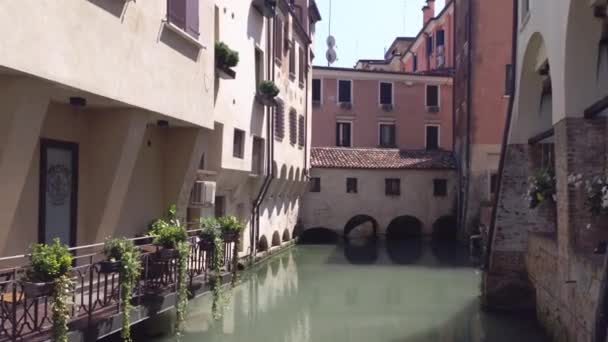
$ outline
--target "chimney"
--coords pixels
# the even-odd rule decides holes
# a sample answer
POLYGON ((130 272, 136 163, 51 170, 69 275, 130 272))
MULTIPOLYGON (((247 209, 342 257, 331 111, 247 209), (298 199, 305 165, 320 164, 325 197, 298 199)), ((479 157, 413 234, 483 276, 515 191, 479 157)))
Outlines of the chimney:
POLYGON ((422 8, 423 14, 423 25, 427 24, 429 20, 435 16, 435 0, 426 0, 426 5, 422 8))

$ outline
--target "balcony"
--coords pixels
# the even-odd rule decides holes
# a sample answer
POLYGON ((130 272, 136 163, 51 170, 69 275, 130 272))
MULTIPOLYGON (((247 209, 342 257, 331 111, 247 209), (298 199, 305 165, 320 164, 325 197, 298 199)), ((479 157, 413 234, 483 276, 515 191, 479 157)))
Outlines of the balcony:
MULTIPOLYGON (((101 252, 103 244, 75 247, 70 250, 75 254, 72 275, 73 283, 69 324, 70 334, 87 334, 94 332, 98 338, 117 332, 121 329, 120 277, 115 273, 104 274, 100 269, 100 262, 105 259, 101 252)), ((52 324, 51 317, 51 298, 47 297, 28 298, 23 291, 21 280, 25 272, 25 267, 14 267, 0 270, 0 341, 42 341, 50 338, 52 324)), ((160 312, 175 306, 177 285, 177 267, 176 260, 161 260, 156 253, 159 247, 151 244, 151 237, 132 239, 141 250, 143 269, 133 291, 131 321, 138 322, 160 312)), ((191 249, 187 269, 189 290, 194 297, 211 289, 208 278, 211 267, 212 252, 203 250, 198 243, 197 230, 189 231, 191 249)), ((222 280, 227 283, 233 267, 232 258, 234 243, 225 243, 222 280)), ((0 258, 0 264, 21 262, 28 263, 25 255, 0 258)))

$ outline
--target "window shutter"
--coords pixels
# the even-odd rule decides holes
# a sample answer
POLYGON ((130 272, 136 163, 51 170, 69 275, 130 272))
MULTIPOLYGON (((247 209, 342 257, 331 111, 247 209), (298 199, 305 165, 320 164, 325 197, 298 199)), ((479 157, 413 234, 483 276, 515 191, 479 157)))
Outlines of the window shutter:
POLYGON ((396 126, 394 125, 390 125, 389 127, 390 135, 389 144, 392 146, 396 146, 396 126))
POLYGON ((443 46, 445 43, 445 31, 443 30, 438 30, 436 34, 437 35, 436 40, 437 38, 437 46, 443 46))
POLYGON ((283 24, 282 20, 278 17, 276 17, 275 22, 275 45, 276 43, 275 52, 275 57, 280 60, 282 59, 283 47, 283 24))
POLYGON ((312 97, 313 101, 320 102, 321 100, 321 80, 319 79, 313 79, 312 86, 312 97))
POLYGON ((417 55, 414 55, 413 58, 413 72, 416 72, 418 67, 418 62, 417 55))
POLYGON ((276 139, 281 140, 284 138, 284 133, 285 135, 284 129, 284 104, 281 100, 277 100, 277 105, 275 111, 274 121, 275 137, 276 139))
POLYGON ((190 0, 167 0, 167 17, 169 22, 173 24, 182 29, 186 30, 186 14, 187 4, 186 2, 190 0))
POLYGON ((351 147, 352 146, 351 137, 351 124, 344 124, 344 134, 345 140, 344 138, 345 146, 351 147))
POLYGON ((341 124, 339 123, 337 123, 336 126, 336 146, 341 146, 340 135, 341 124))
POLYGON ((298 131, 298 145, 300 146, 304 146, 305 144, 305 119, 303 115, 300 115, 298 121, 299 130, 298 131))
POLYGON ((433 85, 429 85, 428 87, 427 85, 426 100, 426 105, 429 106, 438 106, 438 86, 433 85))
POLYGON ((428 37, 427 38, 427 55, 431 55, 433 51, 433 38, 434 37, 430 36, 428 37))
POLYGON ((292 108, 290 111, 289 116, 289 126, 290 130, 289 135, 290 144, 295 145, 297 142, 297 115, 296 110, 292 108))
POLYGON ((199 30, 199 0, 187 0, 186 13, 186 32, 192 36, 198 39, 199 35, 200 35, 199 30))

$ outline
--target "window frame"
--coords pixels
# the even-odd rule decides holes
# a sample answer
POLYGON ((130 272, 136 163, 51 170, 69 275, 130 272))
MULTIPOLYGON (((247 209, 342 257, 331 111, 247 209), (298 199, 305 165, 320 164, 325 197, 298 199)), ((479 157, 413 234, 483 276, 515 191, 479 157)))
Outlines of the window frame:
POLYGON ((312 101, 314 103, 322 104, 323 102, 323 83, 322 78, 313 78, 312 81, 312 87, 313 89, 311 89, 312 101), (319 82, 319 99, 317 102, 314 98, 314 87, 315 80, 318 80, 319 82))
POLYGON ((433 197, 447 197, 448 195, 448 180, 445 178, 434 178, 433 181, 433 197), (441 190, 443 191, 438 191, 441 190))
POLYGON ((425 141, 424 139, 425 146, 425 150, 429 150, 431 151, 441 149, 441 125, 439 124, 425 124, 425 141), (429 149, 428 146, 428 135, 427 137, 429 127, 437 127, 437 149, 429 149))
POLYGON ((244 159, 245 151, 245 131, 237 128, 234 128, 233 137, 233 157, 236 158, 240 159, 244 159), (235 147, 237 146, 237 136, 240 136, 241 141, 238 145, 238 151, 235 147))
POLYGON ((399 178, 385 178, 385 196, 401 196, 401 179, 399 178), (397 185, 397 191, 392 191, 394 190, 392 186, 388 184, 394 184, 396 183, 397 185))
POLYGON ((337 97, 336 95, 337 104, 339 105, 343 103, 349 103, 352 105, 354 104, 353 91, 354 86, 353 84, 353 80, 351 79, 338 79, 337 82, 337 97), (344 102, 340 101, 340 82, 349 82, 350 86, 350 102, 344 102))
POLYGON ((512 96, 513 90, 513 78, 514 76, 513 65, 509 63, 505 65, 505 83, 504 96, 512 96))
POLYGON ((284 41, 285 37, 283 37, 284 33, 284 18, 282 18, 278 14, 274 19, 275 32, 274 37, 275 44, 277 44, 274 55, 275 63, 279 65, 282 65, 284 55, 283 50, 284 52, 284 41), (280 25, 280 27, 276 27, 280 25))
POLYGON ((379 147, 388 148, 394 148, 397 146, 396 135, 396 122, 392 121, 382 121, 378 122, 378 145, 379 147), (391 145, 383 145, 382 142, 382 126, 393 126, 394 128, 393 140, 393 144, 391 145))
POLYGON ((380 106, 387 105, 394 105, 394 82, 384 81, 379 81, 378 84, 378 103, 380 106), (391 88, 390 97, 390 103, 382 103, 382 85, 385 84, 389 84, 391 88))
POLYGON ((439 85, 435 84, 426 84, 425 87, 425 98, 424 96, 425 102, 425 106, 427 109, 431 107, 435 107, 438 109, 442 108, 441 107, 440 104, 441 92, 441 88, 439 85), (428 91, 429 87, 436 87, 437 89, 437 104, 435 105, 429 105, 428 102, 428 91))
POLYGON ((321 177, 310 177, 310 181, 309 192, 314 193, 320 193, 321 191, 321 177))
POLYGON ((338 131, 338 126, 341 124, 348 124, 350 129, 350 139, 349 144, 348 146, 342 145, 337 144, 340 140, 338 134, 336 137, 336 147, 353 147, 353 143, 354 139, 353 134, 353 121, 349 120, 337 120, 336 123, 336 131, 338 131))
POLYGON ((354 177, 347 177, 346 180, 346 193, 349 194, 357 194, 358 192, 358 178, 354 177))

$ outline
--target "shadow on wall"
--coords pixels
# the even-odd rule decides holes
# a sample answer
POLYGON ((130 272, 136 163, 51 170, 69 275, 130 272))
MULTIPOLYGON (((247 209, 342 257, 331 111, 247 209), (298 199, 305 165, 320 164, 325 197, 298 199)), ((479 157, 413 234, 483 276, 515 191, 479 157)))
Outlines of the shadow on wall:
POLYGON ((421 221, 415 217, 406 215, 403 216, 400 216, 392 220, 389 224, 386 231, 386 238, 389 242, 390 240, 396 241, 421 238, 423 225, 421 221))
POLYGON ((281 240, 280 235, 278 231, 276 231, 273 233, 272 240, 272 247, 279 246, 280 246, 281 242, 281 240))
POLYGON ((122 19, 127 7, 129 3, 128 1, 120 0, 89 0, 90 3, 99 7, 113 15, 117 17, 122 19))
POLYGON ((176 33, 166 28, 165 23, 162 21, 160 29, 160 35, 159 40, 172 48, 187 58, 188 58, 195 62, 199 60, 200 48, 187 41, 176 33))
POLYGON ((263 235, 259 238, 257 249, 260 252, 264 252, 268 250, 269 248, 268 242, 266 237, 267 236, 263 235))

